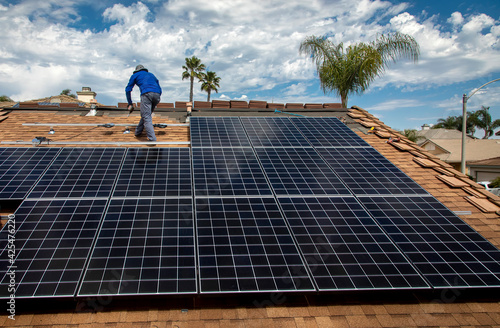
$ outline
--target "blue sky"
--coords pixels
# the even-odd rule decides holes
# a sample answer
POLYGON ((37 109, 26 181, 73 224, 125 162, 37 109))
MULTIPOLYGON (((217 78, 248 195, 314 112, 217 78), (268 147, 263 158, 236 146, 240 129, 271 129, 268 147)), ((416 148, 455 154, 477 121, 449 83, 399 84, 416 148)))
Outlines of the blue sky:
MULTIPOLYGON (((382 77, 378 78, 363 95, 351 95, 348 106, 356 105, 366 109, 396 129, 419 128, 423 123, 434 124, 438 118, 461 114, 461 96, 500 76, 500 4, 498 0, 466 1, 447 0, 443 1, 301 0, 213 0, 127 1, 40 0, 0 1, 0 93, 20 101, 55 95, 67 87, 77 92, 84 85, 95 91, 99 102, 111 105, 125 101, 124 88, 136 64, 143 64, 158 77, 164 90, 162 102, 186 101, 189 97, 189 81, 180 79, 185 57, 195 55, 222 79, 219 94, 212 94, 212 99, 265 100, 269 102, 341 102, 336 96, 322 94, 313 63, 298 51, 301 40, 310 35, 329 35, 333 42, 353 43, 374 40, 378 34, 398 31, 412 35, 421 45, 420 61, 416 64, 402 60, 390 66, 382 77)), ((468 109, 472 111, 488 105, 493 118, 500 118, 500 81, 483 89, 469 100, 468 109)), ((207 100, 198 83, 195 87, 195 100, 207 100)), ((133 98, 138 101, 138 92, 134 90, 133 98)))

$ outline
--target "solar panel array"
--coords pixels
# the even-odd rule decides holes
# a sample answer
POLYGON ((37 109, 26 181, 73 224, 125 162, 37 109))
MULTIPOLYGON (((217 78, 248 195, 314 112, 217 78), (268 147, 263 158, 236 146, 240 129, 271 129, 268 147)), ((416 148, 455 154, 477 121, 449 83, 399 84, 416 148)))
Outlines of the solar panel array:
MULTIPOLYGON (((16 212, 16 264, 18 272, 16 298, 116 295, 148 295, 270 292, 293 292, 484 287, 500 287, 500 252, 491 244, 338 120, 334 118, 220 118, 191 117, 191 148, 63 148, 0 148, 0 186, 4 186, 3 199, 25 199, 16 212)), ((0 297, 7 298, 9 261, 0 261, 0 297)), ((0 234, 0 258, 8 258, 8 231, 4 228, 0 234)))

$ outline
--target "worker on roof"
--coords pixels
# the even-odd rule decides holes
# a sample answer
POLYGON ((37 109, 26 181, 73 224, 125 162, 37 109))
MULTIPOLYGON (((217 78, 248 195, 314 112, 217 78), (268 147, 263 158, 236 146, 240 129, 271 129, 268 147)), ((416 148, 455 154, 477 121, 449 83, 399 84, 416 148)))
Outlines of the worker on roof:
POLYGON ((146 130, 147 137, 149 141, 156 141, 156 138, 152 121, 152 114, 157 105, 160 101, 162 91, 157 78, 142 65, 137 65, 125 89, 128 103, 128 109, 130 112, 133 108, 131 94, 134 86, 138 84, 141 94, 141 102, 140 107, 141 119, 135 130, 135 136, 137 137, 141 135, 144 129, 146 130))

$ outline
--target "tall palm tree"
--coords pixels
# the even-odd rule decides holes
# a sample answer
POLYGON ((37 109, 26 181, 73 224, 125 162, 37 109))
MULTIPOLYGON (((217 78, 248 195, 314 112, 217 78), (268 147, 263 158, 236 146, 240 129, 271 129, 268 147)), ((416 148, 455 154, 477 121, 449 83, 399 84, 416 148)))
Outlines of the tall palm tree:
POLYGON ((218 88, 220 87, 219 83, 221 78, 217 76, 217 74, 216 73, 211 71, 207 71, 207 73, 203 75, 201 82, 202 82, 201 89, 202 91, 206 91, 208 95, 207 98, 207 102, 210 102, 210 98, 211 92, 212 90, 218 93, 218 88))
POLYGON ((201 81, 203 74, 203 72, 206 68, 204 64, 202 64, 200 59, 194 56, 190 58, 185 58, 185 64, 181 67, 185 70, 182 74, 182 80, 190 78, 190 102, 193 102, 193 93, 194 77, 201 81))
POLYGON ((482 106, 482 109, 476 111, 473 115, 473 122, 475 126, 479 128, 484 130, 485 134, 482 139, 487 139, 493 135, 496 128, 500 127, 500 119, 497 119, 493 122, 491 116, 489 113, 489 107, 482 106))
POLYGON ((413 37, 400 33, 386 35, 380 35, 376 40, 369 43, 360 43, 349 46, 345 49, 343 43, 334 44, 325 36, 320 37, 312 36, 307 37, 300 45, 299 52, 310 56, 316 65, 322 89, 325 93, 332 92, 341 97, 343 107, 347 107, 348 96, 353 93, 361 94, 367 89, 372 81, 383 73, 390 62, 394 62, 401 57, 405 57, 416 62, 419 55, 419 46, 413 37))

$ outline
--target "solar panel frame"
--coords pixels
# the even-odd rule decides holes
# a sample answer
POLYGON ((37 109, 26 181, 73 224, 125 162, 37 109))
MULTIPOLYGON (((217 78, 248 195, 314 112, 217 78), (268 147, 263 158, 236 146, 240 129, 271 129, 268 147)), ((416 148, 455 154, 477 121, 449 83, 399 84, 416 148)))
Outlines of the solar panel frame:
POLYGON ((222 197, 216 198, 196 198, 196 205, 200 290, 201 294, 218 293, 231 293, 312 291, 316 290, 274 198, 270 197, 227 198, 222 197))
POLYGON ((434 288, 496 287, 500 287, 500 251, 476 231, 438 201, 433 196, 408 196, 363 196, 358 198, 360 202, 375 219, 388 235, 434 288))
POLYGON ((289 119, 297 126, 298 129, 314 147, 339 147, 343 148, 348 147, 372 147, 353 131, 349 128, 336 117, 304 117, 298 118, 294 117, 289 119))
POLYGON ((84 275, 79 291, 77 296, 124 295, 147 295, 196 294, 197 290, 194 225, 192 198, 113 198, 110 202, 84 275))
POLYGON ((271 189, 261 168, 258 160, 251 148, 193 148, 192 153, 194 187, 196 197, 213 196, 259 196, 272 195, 271 189))
POLYGON ((109 197, 114 187, 117 176, 125 153, 125 149, 119 148, 63 148, 59 154, 29 194, 27 198, 86 198, 109 197))
POLYGON ((275 148, 268 147, 264 148, 255 148, 256 154, 271 185, 276 195, 295 195, 299 196, 308 195, 350 195, 351 193, 327 164, 312 147, 296 148, 275 148))
POLYGON ((191 167, 190 149, 185 147, 181 148, 170 148, 129 148, 124 158, 122 166, 117 179, 116 186, 113 192, 113 197, 184 197, 192 195, 191 167))
POLYGON ((378 290, 411 289, 429 289, 430 287, 423 278, 378 225, 363 208, 353 196, 337 197, 279 197, 278 202, 294 236, 297 245, 301 251, 319 291, 378 290))
POLYGON ((24 199, 34 185, 59 152, 61 148, 20 148, 9 147, 5 148, 0 148, 0 199, 24 199))
POLYGON ((328 164, 355 195, 375 195, 379 194, 383 195, 400 194, 412 195, 421 194, 428 194, 428 192, 419 185, 402 171, 383 156, 376 149, 371 148, 316 148, 317 152, 323 157, 328 164))
POLYGON ((190 117, 190 133, 191 147, 251 147, 250 141, 248 139, 246 133, 240 120, 238 117, 190 117))
MULTIPOLYGON (((75 295, 78 284, 107 203, 107 199, 87 199, 39 200, 24 200, 15 213, 15 253, 14 266, 16 286, 15 294, 16 298, 34 298, 71 297, 75 295)), ((10 278, 7 272, 10 266, 6 260, 0 262, 0 298, 9 298, 8 287, 10 278)), ((5 225, 0 234, 0 258, 7 260, 9 232, 5 225)))
POLYGON ((253 147, 311 147, 309 143, 299 131, 295 125, 286 117, 240 117, 241 121, 245 129, 253 147))

